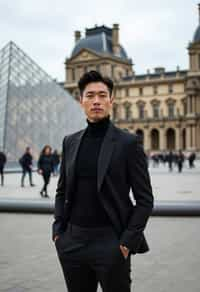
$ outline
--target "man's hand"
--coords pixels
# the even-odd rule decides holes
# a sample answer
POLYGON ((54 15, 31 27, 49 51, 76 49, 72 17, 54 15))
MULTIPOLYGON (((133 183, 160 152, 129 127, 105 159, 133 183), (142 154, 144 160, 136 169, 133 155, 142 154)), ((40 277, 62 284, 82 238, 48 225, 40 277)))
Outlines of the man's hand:
POLYGON ((56 235, 54 238, 54 242, 56 242, 59 237, 59 235, 56 235))
POLYGON ((127 247, 120 245, 120 249, 125 259, 128 257, 129 253, 129 249, 127 247))

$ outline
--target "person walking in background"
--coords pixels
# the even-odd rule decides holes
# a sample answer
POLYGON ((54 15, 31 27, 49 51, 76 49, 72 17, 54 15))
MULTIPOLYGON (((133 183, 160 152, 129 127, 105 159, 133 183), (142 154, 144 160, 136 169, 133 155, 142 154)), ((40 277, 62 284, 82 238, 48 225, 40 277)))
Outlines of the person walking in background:
POLYGON ((29 177, 29 182, 31 187, 35 186, 32 181, 32 173, 33 161, 33 157, 31 153, 31 149, 30 147, 26 147, 25 153, 23 155, 19 160, 19 162, 22 168, 21 186, 22 187, 24 187, 24 180, 27 173, 28 173, 29 177))
POLYGON ((53 155, 52 153, 54 168, 53 175, 56 176, 58 175, 58 169, 60 161, 60 157, 57 150, 54 150, 53 155))
POLYGON ((184 155, 180 149, 179 152, 177 155, 177 160, 178 172, 180 172, 181 174, 182 170, 184 161, 185 158, 184 155))
POLYGON ((193 152, 189 155, 188 160, 189 164, 189 168, 194 168, 194 162, 196 158, 196 156, 195 152, 193 152))
POLYGON ((4 168, 7 161, 7 158, 4 152, 0 151, 0 168, 1 182, 1 186, 5 185, 4 184, 4 168))
POLYGON ((170 173, 173 169, 174 156, 172 151, 170 151, 167 157, 167 160, 170 173))
POLYGON ((44 184, 42 189, 40 192, 41 197, 49 197, 47 190, 47 187, 50 181, 51 173, 53 173, 54 169, 54 163, 51 151, 52 151, 51 147, 49 145, 45 145, 42 151, 41 152, 38 162, 38 173, 42 175, 44 182, 44 184))

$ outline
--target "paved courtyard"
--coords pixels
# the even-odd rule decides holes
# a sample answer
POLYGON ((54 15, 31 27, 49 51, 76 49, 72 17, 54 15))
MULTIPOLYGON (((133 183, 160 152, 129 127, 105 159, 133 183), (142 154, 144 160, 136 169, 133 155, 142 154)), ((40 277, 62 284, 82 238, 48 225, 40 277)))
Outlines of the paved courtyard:
MULTIPOLYGON (((132 274, 133 282, 132 291, 143 292, 199 292, 200 261, 199 252, 200 233, 198 232, 200 223, 200 217, 151 217, 145 233, 150 245, 151 251, 144 255, 140 255, 132 256, 132 274)), ((0 228, 1 232, 0 255, 0 292, 23 292, 27 291, 40 292, 46 291, 51 292, 62 292, 66 291, 60 266, 57 259, 54 244, 51 240, 51 226, 53 219, 53 215, 30 214, 0 213, 0 228)), ((200 163, 197 163, 195 169, 189 169, 185 166, 183 173, 179 174, 176 169, 170 174, 166 165, 158 168, 153 168, 150 164, 150 171, 155 200, 187 200, 191 201, 200 200, 199 182, 200 174, 200 163)), ((25 189, 20 187, 20 180, 21 174, 5 174, 5 186, 0 188, 0 200, 5 198, 16 199, 40 199, 39 193, 42 183, 41 177, 36 173, 32 174, 36 186, 32 188, 28 186, 28 176, 25 189)), ((52 176, 49 188, 50 199, 54 200, 57 178, 52 176)), ((98 292, 102 290, 99 288, 98 292)))
MULTIPOLYGON (((143 292, 199 292, 200 261, 199 252, 200 233, 198 232, 200 223, 200 217, 175 217, 151 217, 145 233, 150 245, 151 251, 143 255, 132 256, 132 274, 133 282, 132 291, 143 292)), ((54 244, 51 240, 51 231, 52 215, 14 214, 0 213, 0 220, 1 239, 0 248, 0 292, 42 292, 46 291, 51 292, 62 292, 66 291, 64 281, 55 251, 54 244)))
MULTIPOLYGON (((200 200, 200 162, 198 161, 195 168, 191 169, 188 168, 187 163, 184 167, 182 173, 178 173, 176 168, 174 168, 173 172, 169 172, 167 165, 165 166, 161 165, 157 168, 153 168, 151 163, 149 168, 150 172, 153 189, 155 200, 200 200)), ((40 198, 39 192, 41 188, 42 184, 42 177, 35 172, 33 174, 33 180, 36 186, 31 188, 28 183, 28 175, 25 179, 26 188, 21 188, 20 185, 21 173, 11 174, 5 174, 5 186, 2 188, 0 185, 0 198, 11 198, 36 199, 40 198)), ((57 181, 59 179, 56 177, 52 177, 50 182, 49 189, 49 194, 52 200, 54 199, 57 181)))

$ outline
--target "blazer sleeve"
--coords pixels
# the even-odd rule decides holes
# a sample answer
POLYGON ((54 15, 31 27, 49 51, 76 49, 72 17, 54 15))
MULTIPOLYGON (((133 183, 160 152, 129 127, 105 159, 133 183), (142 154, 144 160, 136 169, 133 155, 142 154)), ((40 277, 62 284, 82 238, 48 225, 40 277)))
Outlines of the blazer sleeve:
POLYGON ((65 228, 64 215, 65 194, 65 192, 66 183, 65 182, 66 178, 66 174, 65 170, 66 168, 65 164, 66 158, 65 160, 66 154, 65 156, 66 148, 66 136, 63 140, 62 147, 62 157, 61 161, 60 172, 56 190, 55 202, 54 215, 54 219, 55 219, 52 226, 52 238, 53 240, 55 236, 58 235, 63 232, 65 228))
POLYGON ((144 152, 143 147, 139 141, 139 137, 134 136, 128 144, 127 157, 127 166, 128 180, 133 193, 134 198, 136 202, 136 206, 134 206, 132 213, 129 219, 127 227, 122 234, 120 239, 120 243, 128 248, 133 254, 137 253, 143 238, 143 232, 147 223, 148 219, 152 212, 154 199, 153 197, 152 190, 148 168, 147 158, 144 152))

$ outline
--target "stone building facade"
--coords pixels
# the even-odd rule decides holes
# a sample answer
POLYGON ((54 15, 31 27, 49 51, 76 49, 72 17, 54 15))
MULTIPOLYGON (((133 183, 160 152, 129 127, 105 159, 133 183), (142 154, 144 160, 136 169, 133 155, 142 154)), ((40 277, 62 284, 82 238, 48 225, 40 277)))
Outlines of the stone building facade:
MULTIPOLYGON (((168 72, 162 67, 156 67, 153 73, 147 70, 146 74, 138 75, 134 72, 132 61, 129 57, 119 41, 119 25, 115 24, 110 28, 103 26, 86 29, 85 37, 81 37, 80 31, 75 31, 75 45, 70 58, 67 58, 65 63, 66 73, 66 79, 64 83, 64 88, 68 90, 77 100, 79 96, 77 82, 83 73, 93 69, 99 71, 113 79, 115 84, 115 92, 114 90, 115 101, 113 106, 112 119, 116 125, 120 127, 136 133, 142 137, 145 151, 152 151, 177 150, 181 149, 191 151, 200 151, 200 22, 194 34, 193 40, 188 46, 189 68, 186 70, 182 70, 178 67, 173 71, 168 72)), ((200 4, 199 7, 199 20, 200 18, 200 4)))

